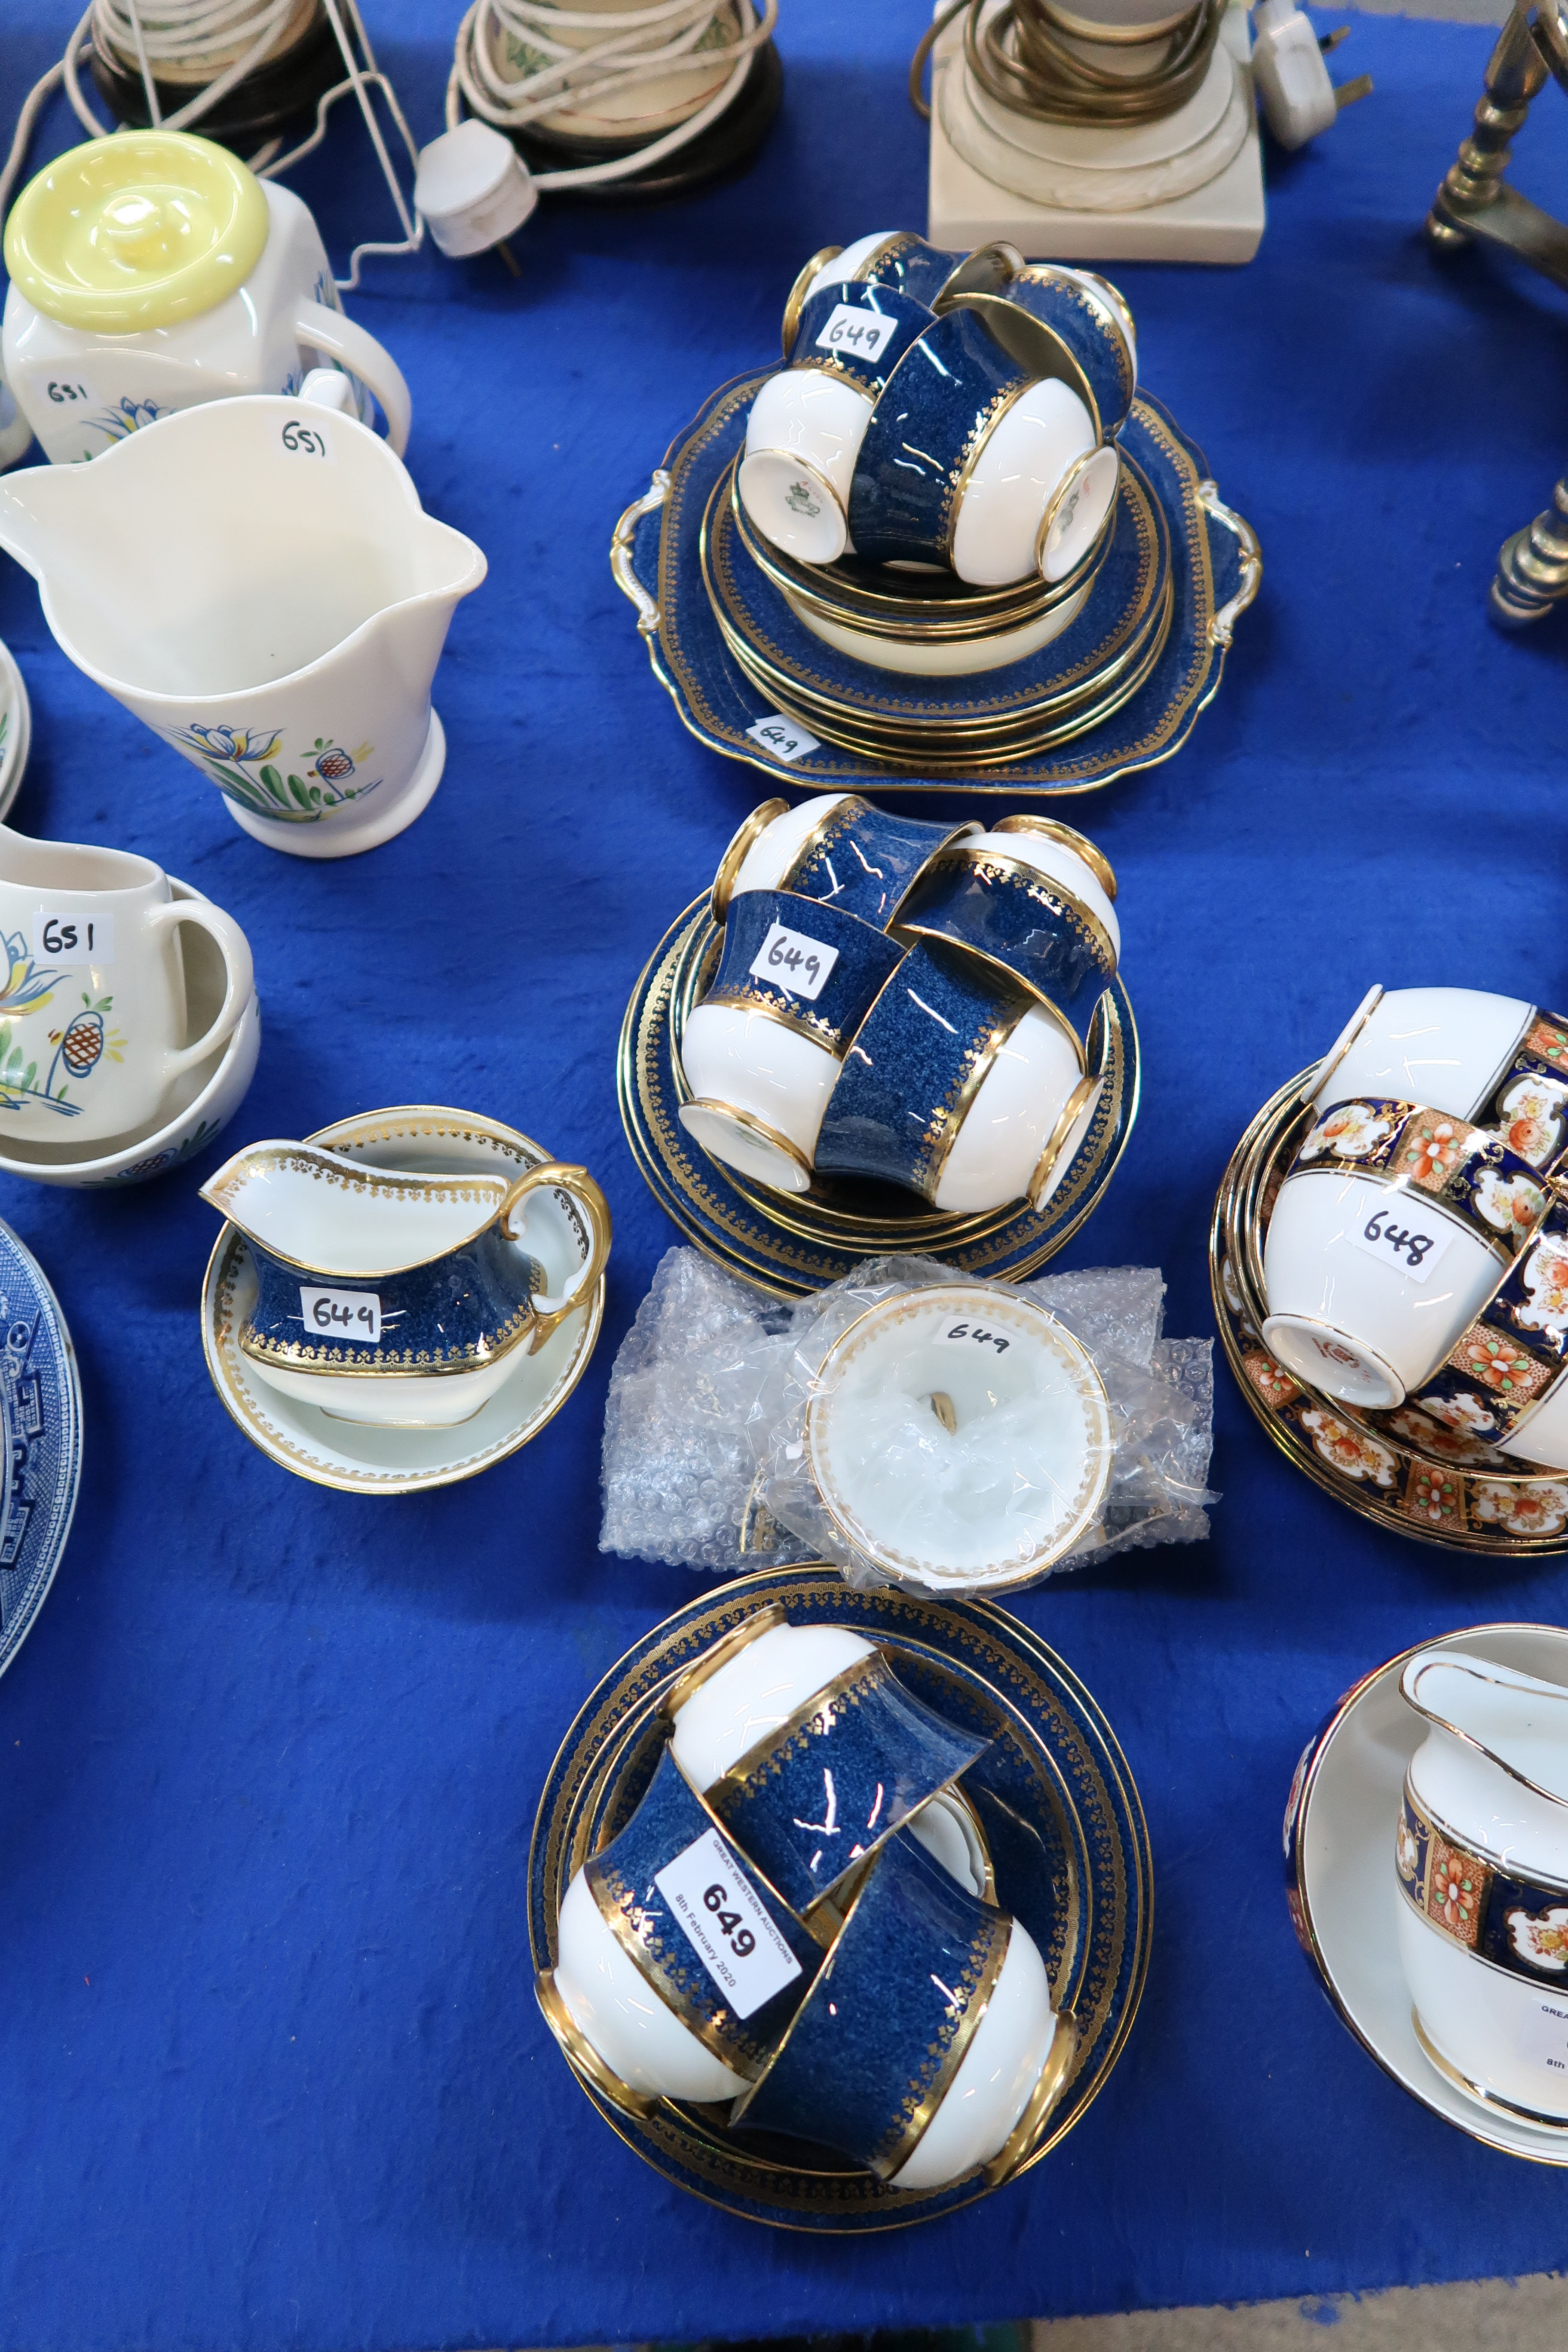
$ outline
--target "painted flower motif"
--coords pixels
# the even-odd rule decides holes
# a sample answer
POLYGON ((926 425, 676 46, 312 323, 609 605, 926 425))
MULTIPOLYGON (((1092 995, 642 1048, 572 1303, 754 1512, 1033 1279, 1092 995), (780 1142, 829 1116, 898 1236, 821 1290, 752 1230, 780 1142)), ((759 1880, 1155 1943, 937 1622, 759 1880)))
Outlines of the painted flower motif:
POLYGON ((1406 1816, 1402 1813, 1396 1829, 1396 1866, 1400 1878, 1407 1884, 1414 1880, 1419 1864, 1419 1846, 1406 1816))
POLYGON ((1341 1158, 1356 1158, 1367 1153, 1391 1132, 1393 1120, 1377 1116, 1367 1104, 1350 1102, 1332 1107, 1313 1129, 1301 1146, 1298 1158, 1304 1162, 1316 1159, 1327 1150, 1341 1158))
POLYGON ((1564 1104, 1568 1102, 1568 1084, 1542 1076, 1527 1076, 1504 1091, 1498 1108, 1498 1132, 1508 1148, 1539 1167, 1556 1156, 1564 1139, 1564 1104))
POLYGON ((1450 1475, 1417 1464, 1412 1469, 1403 1507, 1406 1516, 1436 1525, 1462 1523, 1461 1491, 1458 1480, 1450 1475))
POLYGON ((1383 1425, 1415 1450, 1466 1467, 1479 1464, 1495 1466, 1508 1466, 1495 1447, 1460 1430, 1445 1426, 1429 1417, 1436 1406, 1428 1408, 1424 1402, 1421 1410, 1406 1407, 1383 1417, 1383 1425))
POLYGON ((1547 1197, 1542 1188, 1521 1176, 1504 1177, 1493 1169, 1484 1170, 1476 1182, 1476 1203, 1481 1214, 1494 1228, 1516 1243, 1523 1242, 1534 1229, 1545 1209, 1547 1197))
POLYGON ((1552 1537, 1568 1525, 1568 1485, 1554 1481, 1542 1481, 1518 1486, 1499 1482, 1477 1481, 1474 1491, 1478 1518, 1510 1537, 1552 1537))
POLYGON ((1518 1908, 1509 1910, 1505 1916, 1510 1936, 1518 1955, 1532 1967, 1560 1974, 1568 1969, 1568 1908, 1553 1908, 1538 1916, 1518 1908))
POLYGON ((1451 1176, 1466 1158, 1471 1131, 1466 1123, 1455 1120, 1438 1119, 1413 1124, 1406 1135, 1401 1164, 1424 1189, 1436 1189, 1451 1176))
POLYGON ((1323 1410, 1314 1409, 1301 1414, 1302 1426, 1311 1433, 1320 1456, 1343 1475, 1355 1479, 1370 1479, 1378 1486, 1390 1487, 1394 1484, 1398 1461, 1389 1446, 1323 1410))
POLYGON ((1244 1360, 1244 1367, 1250 1381, 1265 1402, 1275 1410, 1279 1410, 1300 1392, 1299 1383, 1271 1358, 1262 1352, 1247 1353, 1244 1360))
POLYGON ((1450 1430, 1476 1438, 1484 1437, 1498 1427, 1496 1415, 1480 1398, 1467 1391, 1453 1396, 1424 1398, 1422 1408, 1424 1413, 1447 1425, 1450 1430))
POLYGON ((281 734, 276 730, 237 730, 225 726, 205 727, 193 723, 184 731, 213 758, 243 761, 257 761, 276 758, 282 741, 281 734))
POLYGON ((1517 1344, 1488 1325, 1475 1325, 1468 1330, 1449 1359, 1457 1369, 1514 1404, 1521 1403, 1545 1385, 1552 1374, 1517 1344))
POLYGON ((317 773, 326 781, 336 782, 345 779, 354 773, 354 761, 348 752, 335 747, 320 754, 315 763, 317 773))
POLYGON ((1559 1341, 1568 1335, 1568 1242, 1555 1235, 1542 1239, 1521 1265, 1521 1278, 1530 1301, 1516 1309, 1516 1319, 1522 1328, 1539 1329, 1559 1341))
POLYGON ((1471 1871, 1444 1849, 1446 1858, 1434 1874, 1428 1895, 1428 1913, 1437 1915, 1451 1930, 1467 1935, 1467 1939, 1474 1940, 1478 1886, 1471 1871))
POLYGON ((1568 1025, 1548 1013, 1539 1013, 1524 1041, 1522 1049, 1558 1067, 1568 1068, 1568 1025))
POLYGON ((5 960, 4 985, 0 989, 0 1014, 20 1013, 40 1009, 49 1002, 62 974, 39 969, 35 963, 23 933, 0 934, 0 947, 4 950, 5 960))

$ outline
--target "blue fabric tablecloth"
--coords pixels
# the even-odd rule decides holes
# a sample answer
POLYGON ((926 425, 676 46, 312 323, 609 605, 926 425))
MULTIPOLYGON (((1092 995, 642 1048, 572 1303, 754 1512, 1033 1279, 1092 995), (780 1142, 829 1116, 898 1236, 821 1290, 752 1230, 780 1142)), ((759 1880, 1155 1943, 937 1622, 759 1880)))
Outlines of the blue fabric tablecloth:
MULTIPOLYGON (((419 1099, 482 1108, 599 1173, 617 1219, 605 1337, 573 1403, 521 1456, 458 1489, 396 1503, 351 1498, 290 1478, 247 1446, 207 1384, 195 1307, 215 1222, 195 1191, 210 1160, 142 1191, 96 1197, 0 1182, 0 1205, 58 1286, 83 1365, 87 1465, 77 1526, 55 1590, 0 1696, 0 2352, 528 2345, 949 2322, 1301 2293, 1554 2266, 1568 2260, 1563 2177, 1482 2150, 1403 2095, 1336 2023, 1295 1948, 1279 1881, 1279 1817, 1301 1741, 1351 1680, 1406 1643, 1483 1618, 1562 1618, 1568 1573, 1479 1563, 1369 1530, 1279 1462, 1220 1369, 1214 1539, 1081 1572, 1020 1602, 1110 1711, 1149 1809, 1158 1884, 1153 1962, 1137 2029, 1109 2085, 1066 2145, 1020 2186, 923 2231, 839 2243, 759 2231, 666 2188, 594 2116, 551 2042, 531 2000, 521 1885, 536 1795, 562 1731, 595 1679, 694 1581, 596 1550, 603 1395, 616 1346, 674 1234, 631 1167, 616 1113, 612 1059, 626 995, 654 940, 701 883, 761 781, 692 741, 657 684, 605 561, 613 520, 710 387, 774 349, 781 300, 801 258, 826 242, 924 218, 924 135, 901 95, 920 0, 870 10, 784 0, 786 107, 759 162, 740 182, 669 210, 547 209, 518 238, 519 282, 492 259, 374 263, 353 310, 399 355, 416 404, 410 462, 426 505, 488 549, 489 582, 458 614, 437 688, 450 748, 445 782, 415 829, 363 860, 308 865, 246 839, 196 774, 67 665, 19 569, 0 562, 0 632, 24 665, 37 719, 21 828, 143 850, 233 910, 253 940, 267 1014, 260 1073, 228 1143, 419 1099)), ((1147 379, 1206 447, 1223 491, 1259 529, 1269 569, 1215 706, 1173 762, 1076 806, 1114 860, 1146 1069, 1142 1119, 1111 1195, 1064 1263, 1163 1265, 1173 1331, 1210 1330, 1204 1244, 1210 1199, 1233 1141, 1263 1096, 1328 1042, 1369 982, 1474 983, 1565 1007, 1562 743, 1568 614, 1519 642, 1491 633, 1482 602, 1500 539, 1543 504, 1568 451, 1563 298, 1506 267, 1432 261, 1418 225, 1479 92, 1488 31, 1363 18, 1335 65, 1378 85, 1314 151, 1271 162, 1270 222, 1259 258, 1239 272, 1124 268, 1147 379)), ((372 23, 417 132, 436 131, 457 10, 384 0, 372 23)), ((383 215, 349 121, 300 180, 340 258, 383 215)), ((42 0, 0 29, 6 121, 78 12, 42 0)), ((1520 144, 1521 178, 1568 210, 1566 103, 1549 88, 1520 144)), ((57 102, 37 160, 70 142, 57 102)))

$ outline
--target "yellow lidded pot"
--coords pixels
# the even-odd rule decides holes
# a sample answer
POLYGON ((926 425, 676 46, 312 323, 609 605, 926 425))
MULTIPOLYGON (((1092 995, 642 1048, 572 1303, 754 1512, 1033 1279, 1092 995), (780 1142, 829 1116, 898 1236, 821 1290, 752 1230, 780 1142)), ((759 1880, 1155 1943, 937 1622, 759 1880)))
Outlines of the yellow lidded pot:
POLYGON ((210 141, 179 132, 123 131, 72 148, 32 179, 14 206, 4 236, 5 261, 14 288, 38 311, 68 328, 114 334, 172 326, 215 309, 245 282, 267 245, 270 217, 262 184, 241 160, 210 141))

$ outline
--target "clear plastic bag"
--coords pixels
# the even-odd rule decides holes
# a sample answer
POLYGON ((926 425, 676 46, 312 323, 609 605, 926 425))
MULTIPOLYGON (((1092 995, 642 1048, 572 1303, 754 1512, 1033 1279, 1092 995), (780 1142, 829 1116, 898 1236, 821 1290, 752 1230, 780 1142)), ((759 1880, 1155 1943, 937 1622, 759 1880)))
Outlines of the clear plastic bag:
POLYGON ((948 1590, 1015 1588, 1108 1551, 1206 1536, 1212 1419, 1211 1342, 1161 1338, 1164 1283, 1157 1269, 1122 1268, 1047 1276, 1022 1285, 975 1285, 931 1260, 901 1256, 870 1261, 844 1281, 787 1306, 773 1306, 690 1249, 675 1247, 664 1258, 612 1371, 605 1434, 603 1549, 723 1572, 807 1557, 833 1559, 856 1586, 900 1581, 948 1590), (923 1309, 921 1293, 958 1284, 995 1305, 984 1321, 956 1328, 923 1309), (1084 1378, 1077 1349, 1037 1333, 1030 1306, 1082 1345, 1099 1379, 1084 1378), (886 1376, 903 1345, 889 1326, 915 1333, 901 1360, 936 1369, 900 1384, 886 1376), (868 1316, 868 1323, 822 1369, 831 1349, 868 1316), (827 1418, 841 1386, 847 1407, 837 1410, 847 1438, 827 1418), (932 1323, 951 1354, 930 1352, 932 1323), (1059 1430, 1071 1423, 1065 1475, 1059 1430))

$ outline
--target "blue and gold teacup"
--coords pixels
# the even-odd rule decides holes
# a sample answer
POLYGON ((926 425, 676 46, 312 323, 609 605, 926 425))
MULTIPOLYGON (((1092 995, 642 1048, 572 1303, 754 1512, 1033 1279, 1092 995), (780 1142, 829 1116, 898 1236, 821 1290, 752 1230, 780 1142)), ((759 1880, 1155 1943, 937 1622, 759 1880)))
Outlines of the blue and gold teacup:
POLYGON ((701 1002, 686 1016, 679 1041, 681 1069, 691 1097, 679 1106, 680 1123, 712 1157, 775 1189, 798 1192, 809 1186, 818 1129, 849 1043, 867 1010, 903 958, 903 947, 887 933, 835 905, 779 890, 745 890, 730 899, 719 971, 701 1002))
POLYGON ((991 832, 949 844, 928 863, 898 912, 900 936, 942 938, 981 957, 1068 1017, 1081 1035, 1099 997, 1116 973, 1120 950, 1114 873, 1101 853, 1073 828, 1044 817, 1005 819, 991 832))
POLYGON ((510 1373, 518 1349, 534 1353, 593 1297, 610 1249, 611 1219, 603 1193, 584 1168, 544 1161, 513 1180, 478 1172, 434 1176, 384 1169, 313 1144, 273 1139, 234 1154, 200 1189, 203 1196, 246 1235, 255 1269, 256 1293, 238 1334, 239 1349, 272 1386, 340 1418, 390 1426, 448 1427, 471 1418, 510 1373), (547 1194, 578 1242, 581 1265, 555 1297, 542 1263, 519 1244, 527 1202, 547 1194))
POLYGON ((883 1653, 845 1626, 788 1624, 778 1612, 760 1612, 744 1621, 667 1695, 665 1708, 673 1724, 673 1753, 708 1805, 749 1860, 798 1914, 815 1918, 851 1873, 978 1759, 989 1743, 937 1715, 901 1683, 883 1653))
POLYGON ((727 1838, 666 1747, 647 1792, 629 1823, 577 1870, 563 1897, 558 1924, 556 1964, 535 1985, 541 2007, 566 2053, 617 2105, 636 2108, 661 2096, 707 2101, 734 2096, 764 2068, 822 1960, 822 1948, 727 1838))
POLYGON ((894 368, 865 428, 849 488, 847 521, 858 556, 873 562, 914 562, 944 566, 973 585, 997 587, 1037 575, 1053 583, 1065 579, 1101 546, 1119 483, 1119 459, 1102 442, 1092 415, 1065 365, 1050 377, 1011 356, 977 310, 963 304, 935 319, 894 368))
POLYGON ((836 280, 887 286, 910 296, 933 313, 948 306, 962 294, 1000 289, 1026 264, 1016 247, 1000 240, 967 253, 936 248, 911 232, 872 232, 845 247, 826 247, 812 257, 799 272, 787 299, 784 315, 783 345, 786 356, 794 348, 804 305, 822 286, 836 280))
POLYGON ((758 387, 748 415, 745 446, 737 475, 738 493, 750 519, 769 541, 805 563, 829 563, 844 551, 847 541, 846 509, 853 467, 875 400, 900 361, 931 320, 927 308, 895 289, 830 279, 805 299, 785 367, 758 387))
POLYGON ((731 2110, 731 2124, 827 2144, 896 2187, 930 2191, 984 2169, 994 2179, 1005 2179, 1029 2150, 1065 2083, 1077 2043, 1072 2022, 1052 2012, 1048 1978, 1038 1949, 1020 1923, 969 1894, 906 1832, 900 1832, 873 1862, 828 1954, 766 2070, 731 2110))
POLYGON ((1024 1198, 1038 1210, 1058 1187, 1094 1117, 1101 1081, 1087 1073, 1083 1045, 1067 1017, 1029 992, 1016 979, 941 939, 919 939, 868 1013, 847 1052, 820 1125, 814 1160, 817 1171, 876 1176, 915 1192, 939 1211, 974 1214, 1024 1198))
POLYGON ((956 825, 893 814, 848 793, 819 794, 793 807, 780 798, 762 803, 736 831, 717 870, 710 903, 713 920, 722 926, 732 894, 774 888, 835 906, 882 929, 892 926, 904 898, 932 856, 946 846, 982 829, 972 820, 956 825))
POLYGON ((965 291, 959 299, 984 317, 999 341, 1021 365, 1037 373, 1062 374, 1084 400, 1102 440, 1114 439, 1127 420, 1137 387, 1136 346, 1131 313, 1118 289, 1098 275, 1051 263, 1030 263, 1002 287, 965 291))

